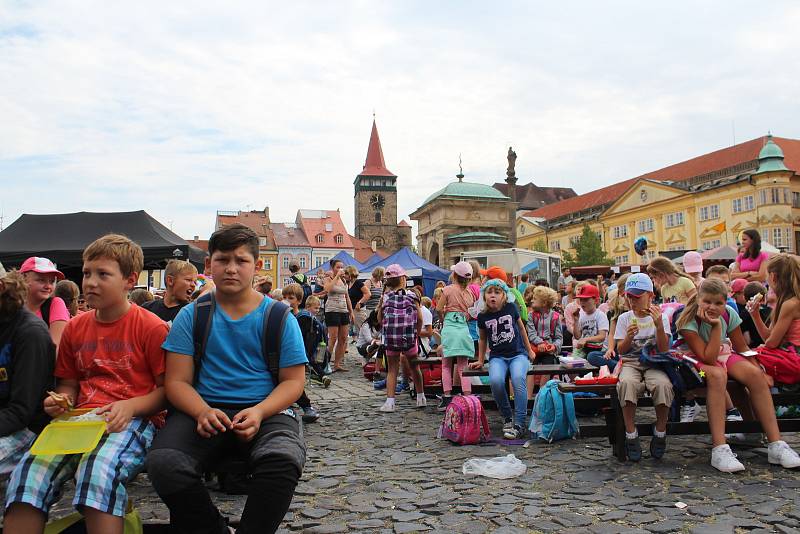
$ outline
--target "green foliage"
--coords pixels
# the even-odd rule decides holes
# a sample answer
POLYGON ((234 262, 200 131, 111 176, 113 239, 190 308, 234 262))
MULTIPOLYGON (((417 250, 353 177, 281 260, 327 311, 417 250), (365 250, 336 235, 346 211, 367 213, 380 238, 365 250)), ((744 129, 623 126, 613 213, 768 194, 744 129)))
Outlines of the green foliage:
POLYGON ((577 266, 576 260, 569 251, 565 250, 562 253, 562 259, 561 266, 562 270, 567 268, 571 268, 577 266))
POLYGON ((608 258, 602 248, 602 244, 599 236, 585 223, 582 233, 575 246, 576 254, 574 261, 574 266, 601 265, 613 265, 614 261, 608 258))
POLYGON ((535 241, 532 246, 532 249, 535 251, 547 253, 548 249, 547 244, 544 238, 540 238, 535 241))

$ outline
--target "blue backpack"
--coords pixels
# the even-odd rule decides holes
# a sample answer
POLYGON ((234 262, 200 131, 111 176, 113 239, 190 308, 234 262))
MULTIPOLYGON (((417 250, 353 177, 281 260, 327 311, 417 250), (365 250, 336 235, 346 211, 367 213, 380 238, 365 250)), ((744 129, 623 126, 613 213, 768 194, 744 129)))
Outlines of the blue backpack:
POLYGON ((551 442, 575 437, 580 433, 575 413, 573 394, 560 392, 558 388, 559 380, 551 379, 544 385, 536 396, 529 428, 532 436, 545 441, 551 442))

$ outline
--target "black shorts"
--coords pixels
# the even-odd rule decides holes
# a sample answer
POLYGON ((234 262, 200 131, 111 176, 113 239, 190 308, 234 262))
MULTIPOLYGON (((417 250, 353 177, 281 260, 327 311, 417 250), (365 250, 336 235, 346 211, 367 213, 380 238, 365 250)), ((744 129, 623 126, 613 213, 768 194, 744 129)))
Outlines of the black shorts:
POLYGON ((325 323, 327 327, 346 326, 350 324, 350 314, 346 312, 325 312, 325 323))

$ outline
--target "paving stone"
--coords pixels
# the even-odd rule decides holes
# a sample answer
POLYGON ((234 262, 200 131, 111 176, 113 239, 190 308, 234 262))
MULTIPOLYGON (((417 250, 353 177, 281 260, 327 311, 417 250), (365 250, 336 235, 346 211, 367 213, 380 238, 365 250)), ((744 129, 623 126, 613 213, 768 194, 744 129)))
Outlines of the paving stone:
POLYGON ((334 523, 332 524, 327 524, 304 529, 304 533, 315 534, 338 534, 348 532, 348 526, 343 523, 334 523))
POLYGON ((396 512, 392 514, 392 520, 400 522, 411 522, 420 520, 428 517, 427 515, 419 512, 396 512))
POLYGON ((690 534, 734 534, 735 528, 730 524, 703 523, 705 524, 696 525, 690 529, 690 534))
POLYGON ((411 532, 415 532, 426 531, 431 530, 431 527, 420 523, 404 523, 400 522, 394 524, 394 530, 395 534, 403 534, 411 532))
POLYGON ((375 519, 368 519, 364 520, 360 520, 347 523, 347 526, 354 529, 373 529, 380 528, 385 526, 385 522, 383 520, 375 519))
POLYGON ((305 509, 300 512, 304 517, 315 519, 320 519, 330 514, 331 510, 326 509, 314 508, 305 509))
POLYGON ((656 533, 668 533, 680 531, 685 527, 685 522, 676 520, 666 520, 663 521, 647 525, 647 530, 656 533))

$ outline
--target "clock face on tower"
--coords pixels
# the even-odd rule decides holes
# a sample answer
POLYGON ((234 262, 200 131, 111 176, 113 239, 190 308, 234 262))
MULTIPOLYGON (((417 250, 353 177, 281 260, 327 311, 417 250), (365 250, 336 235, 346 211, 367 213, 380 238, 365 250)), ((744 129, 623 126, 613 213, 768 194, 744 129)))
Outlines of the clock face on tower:
POLYGON ((383 195, 379 194, 373 194, 370 199, 370 203, 374 209, 378 210, 382 209, 385 205, 385 199, 383 195))

